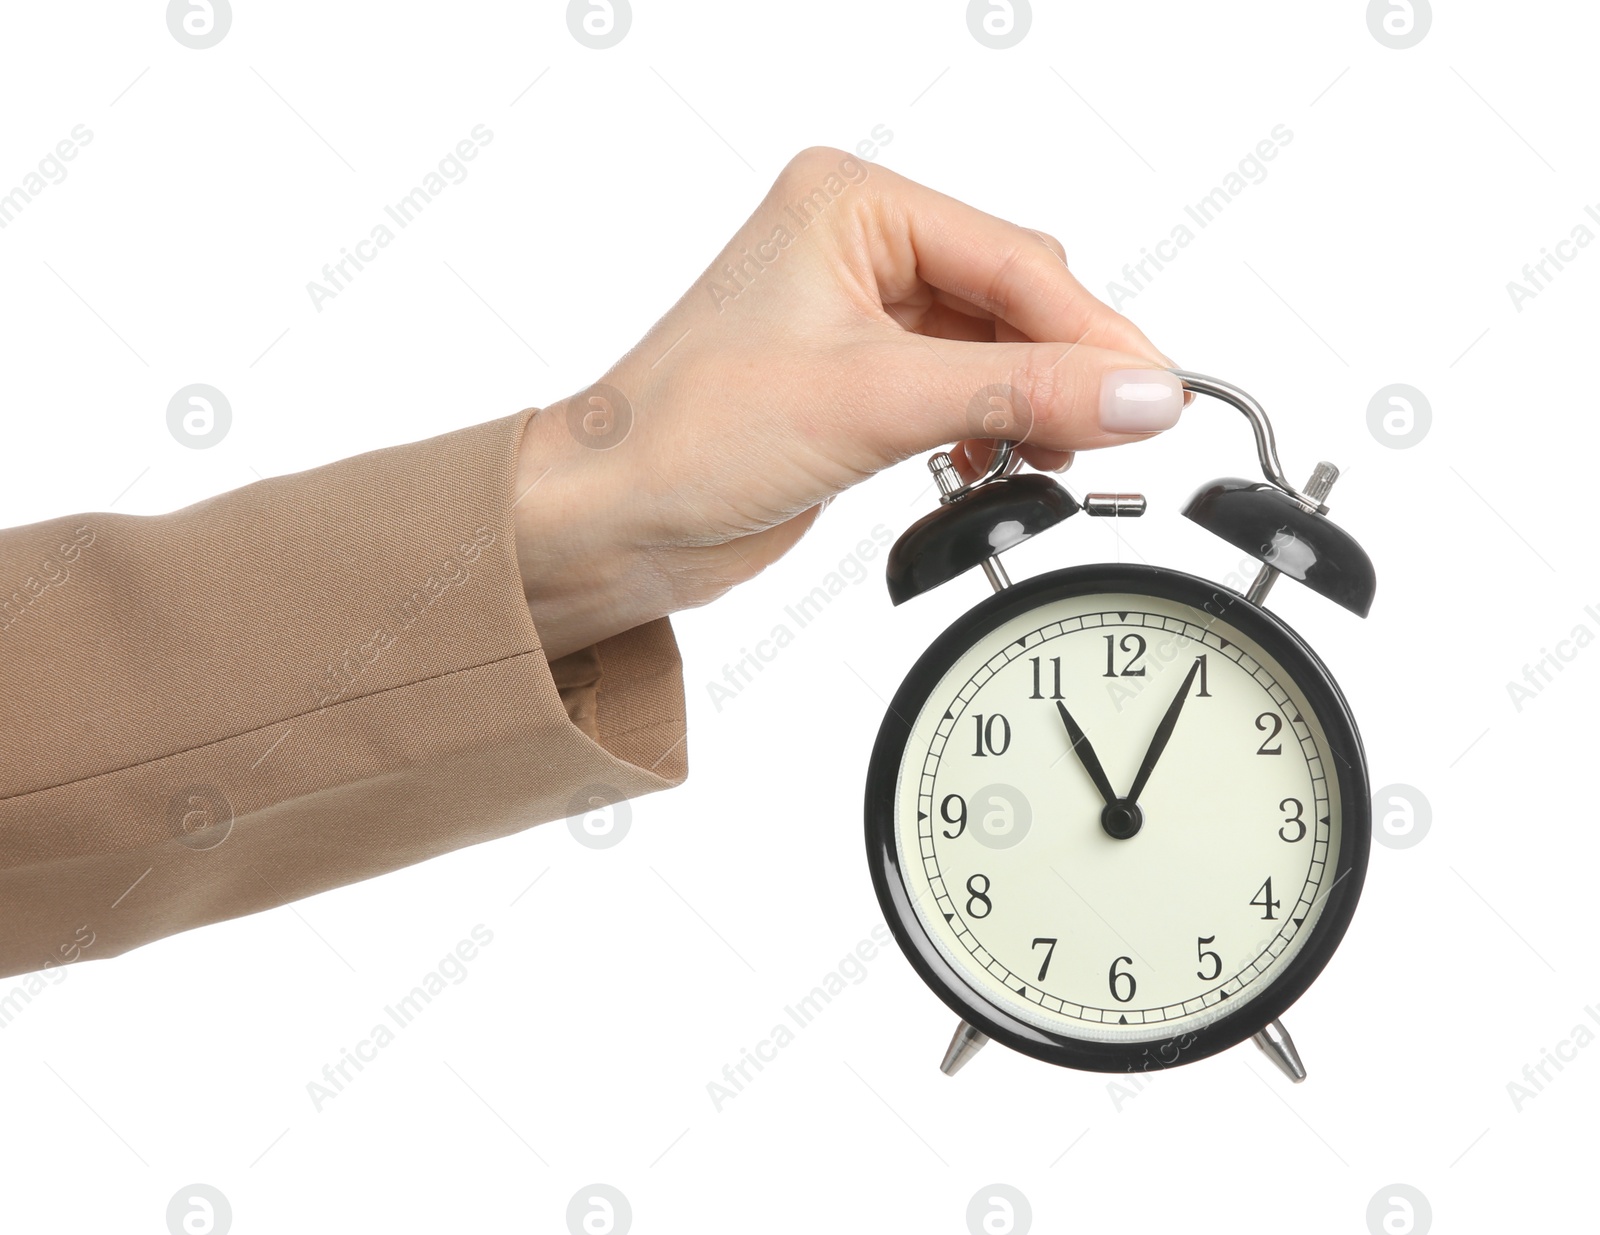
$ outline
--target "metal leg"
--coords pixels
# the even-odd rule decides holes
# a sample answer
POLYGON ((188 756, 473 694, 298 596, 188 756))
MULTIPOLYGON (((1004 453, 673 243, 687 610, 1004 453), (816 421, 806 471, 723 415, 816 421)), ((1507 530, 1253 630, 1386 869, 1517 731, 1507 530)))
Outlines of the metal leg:
POLYGON ((1307 1074, 1291 1036, 1280 1020, 1275 1019, 1251 1039, 1293 1083, 1299 1083, 1305 1080, 1307 1074))
POLYGON ((940 1066, 941 1072, 948 1076, 954 1076, 990 1039, 986 1035, 962 1020, 958 1025, 940 1066))

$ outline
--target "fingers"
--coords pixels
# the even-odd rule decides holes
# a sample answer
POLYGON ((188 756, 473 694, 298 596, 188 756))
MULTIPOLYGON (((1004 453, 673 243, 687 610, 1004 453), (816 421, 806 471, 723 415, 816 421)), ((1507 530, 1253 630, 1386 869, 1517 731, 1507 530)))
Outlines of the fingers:
MULTIPOLYGON (((1071 451, 1051 449, 1025 440, 1018 449, 1023 461, 1039 471, 1064 472, 1071 464, 1073 456, 1071 451)), ((995 321, 994 336, 995 342, 1010 343, 1033 342, 1008 322, 1002 319, 995 321)), ((988 448, 992 438, 987 442, 970 442, 964 444, 967 456, 976 463, 989 458, 993 451, 988 448)), ((1059 243, 1046 236, 1054 248, 1059 248, 1059 243)), ((978 475, 988 466, 986 462, 976 470, 978 475)))
POLYGON ((965 313, 944 303, 935 302, 916 314, 908 314, 897 308, 889 310, 890 314, 903 328, 916 333, 948 339, 972 341, 995 341, 997 323, 992 320, 965 313))
POLYGON ((1022 448, 1023 457, 1030 466, 1041 471, 1064 472, 1069 469, 1075 457, 1074 452, 1054 450, 1029 444, 1025 444, 1022 448))
POLYGON ((1041 343, 976 343, 938 339, 908 338, 866 360, 852 381, 886 412, 864 420, 848 410, 837 431, 865 436, 885 463, 952 443, 978 439, 1006 438, 1024 443, 1027 453, 1059 467, 1061 453, 1135 441, 1175 425, 1185 402, 1180 380, 1166 369, 1152 368, 1144 356, 1079 344, 1041 343))
MULTIPOLYGON (((955 444, 950 451, 953 463, 964 481, 971 481, 985 474, 991 465, 997 449, 996 439, 970 439, 955 444)), ((1018 450, 1026 463, 1036 470, 1060 473, 1069 469, 1075 457, 1073 452, 1054 450, 1025 443, 1018 450)))
POLYGON ((1170 368, 1172 363, 1132 323, 1093 296, 1069 271, 1061 244, 1045 234, 1017 226, 880 168, 873 175, 884 254, 878 260, 880 291, 888 302, 910 294, 917 279, 1011 324, 1033 339, 1088 343, 1128 354, 1170 368))

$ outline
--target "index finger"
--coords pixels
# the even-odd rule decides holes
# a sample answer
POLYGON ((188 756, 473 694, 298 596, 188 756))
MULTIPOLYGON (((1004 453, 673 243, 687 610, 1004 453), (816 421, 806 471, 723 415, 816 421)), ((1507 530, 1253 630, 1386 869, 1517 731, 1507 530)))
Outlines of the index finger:
POLYGON ((1147 357, 1166 367, 1173 365, 1131 321, 1102 302, 1077 280, 1060 254, 1040 234, 991 215, 880 167, 874 201, 884 245, 877 260, 880 290, 887 300, 905 294, 917 279, 1008 322, 1036 341, 1092 342, 1097 346, 1147 357))

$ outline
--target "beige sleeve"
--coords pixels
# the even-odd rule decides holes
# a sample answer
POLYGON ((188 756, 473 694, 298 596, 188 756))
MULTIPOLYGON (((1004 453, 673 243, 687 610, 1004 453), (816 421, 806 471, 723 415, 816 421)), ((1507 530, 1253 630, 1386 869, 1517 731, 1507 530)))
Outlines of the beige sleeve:
POLYGON ((0 977, 117 954, 172 933, 267 908, 587 809, 591 798, 638 795, 680 783, 686 775, 684 695, 677 646, 665 618, 548 663, 523 596, 511 514, 517 449, 531 410, 487 424, 258 483, 161 517, 85 514, 0 532, 0 977))

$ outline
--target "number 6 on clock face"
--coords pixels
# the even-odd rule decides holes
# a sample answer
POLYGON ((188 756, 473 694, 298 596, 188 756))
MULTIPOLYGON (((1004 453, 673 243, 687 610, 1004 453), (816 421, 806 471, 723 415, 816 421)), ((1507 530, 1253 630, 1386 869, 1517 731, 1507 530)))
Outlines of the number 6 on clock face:
POLYGON ((1361 743, 1342 695, 1315 655, 1284 622, 1236 594, 1177 571, 1135 566, 1094 566, 1054 572, 1003 590, 958 621, 919 660, 889 708, 873 756, 867 791, 867 840, 876 891, 897 939, 922 976, 969 1025, 1037 1058, 1102 1072, 1193 1061, 1252 1036, 1298 998, 1331 957, 1353 913, 1368 857, 1369 809, 1361 743))

